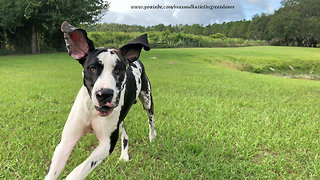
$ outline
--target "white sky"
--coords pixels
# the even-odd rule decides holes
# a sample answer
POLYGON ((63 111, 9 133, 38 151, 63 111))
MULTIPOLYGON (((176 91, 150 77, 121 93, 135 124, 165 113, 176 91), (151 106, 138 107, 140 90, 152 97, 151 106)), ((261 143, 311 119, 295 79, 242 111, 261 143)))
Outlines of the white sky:
POLYGON ((271 14, 280 7, 280 0, 167 0, 163 1, 159 0, 107 0, 111 2, 109 10, 103 18, 101 22, 113 23, 128 24, 132 25, 133 24, 147 26, 156 25, 162 23, 166 25, 171 24, 173 25, 178 24, 200 24, 204 25, 224 22, 241 20, 245 19, 247 20, 251 19, 253 15, 262 13, 262 12, 271 14), (129 8, 132 6, 161 5, 159 6, 172 5, 193 5, 215 5, 213 6, 224 5, 234 6, 234 9, 182 9, 166 10, 162 9, 136 10, 129 8))

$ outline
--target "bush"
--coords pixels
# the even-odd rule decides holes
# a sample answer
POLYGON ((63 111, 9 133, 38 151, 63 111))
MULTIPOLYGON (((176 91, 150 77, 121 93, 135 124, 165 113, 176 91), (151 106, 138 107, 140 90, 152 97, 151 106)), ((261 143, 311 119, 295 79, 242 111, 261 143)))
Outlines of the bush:
POLYGON ((218 33, 210 35, 211 38, 218 39, 224 39, 227 37, 223 34, 221 33, 218 33))
MULTIPOLYGON (((193 47, 233 47, 254 46, 258 46, 267 45, 269 44, 265 41, 256 40, 258 41, 249 40, 245 40, 240 38, 226 38, 223 34, 219 33, 209 36, 197 35, 181 33, 170 33, 155 31, 147 32, 150 46, 152 47, 161 48, 193 47)), ((88 35, 90 39, 94 41, 96 47, 116 47, 118 48, 137 37, 144 33, 136 32, 127 33, 121 32, 115 32, 108 31, 104 32, 89 32, 88 35)))

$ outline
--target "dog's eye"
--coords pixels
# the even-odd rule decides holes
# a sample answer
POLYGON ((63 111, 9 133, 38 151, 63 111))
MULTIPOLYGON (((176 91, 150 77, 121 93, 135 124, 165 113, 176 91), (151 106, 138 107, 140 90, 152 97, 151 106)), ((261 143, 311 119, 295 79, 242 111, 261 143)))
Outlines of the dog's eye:
POLYGON ((90 67, 90 71, 94 73, 96 72, 96 69, 94 67, 90 67))
POLYGON ((121 71, 117 68, 115 68, 114 71, 115 74, 117 74, 121 71))

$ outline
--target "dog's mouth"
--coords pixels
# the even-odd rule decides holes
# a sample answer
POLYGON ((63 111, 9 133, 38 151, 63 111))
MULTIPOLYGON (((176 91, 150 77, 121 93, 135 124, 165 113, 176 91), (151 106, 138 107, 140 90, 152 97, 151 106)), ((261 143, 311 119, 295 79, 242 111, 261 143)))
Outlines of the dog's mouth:
POLYGON ((114 107, 104 106, 95 106, 96 111, 98 114, 99 115, 103 117, 109 116, 113 111, 114 107))

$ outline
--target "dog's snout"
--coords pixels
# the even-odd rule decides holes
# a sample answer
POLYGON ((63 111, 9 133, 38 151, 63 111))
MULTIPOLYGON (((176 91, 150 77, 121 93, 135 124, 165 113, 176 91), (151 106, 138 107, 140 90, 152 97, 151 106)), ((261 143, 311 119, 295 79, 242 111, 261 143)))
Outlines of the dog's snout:
POLYGON ((99 102, 99 103, 103 103, 104 104, 109 103, 111 102, 113 97, 113 93, 114 93, 112 89, 100 89, 100 90, 96 92, 96 97, 99 102))

